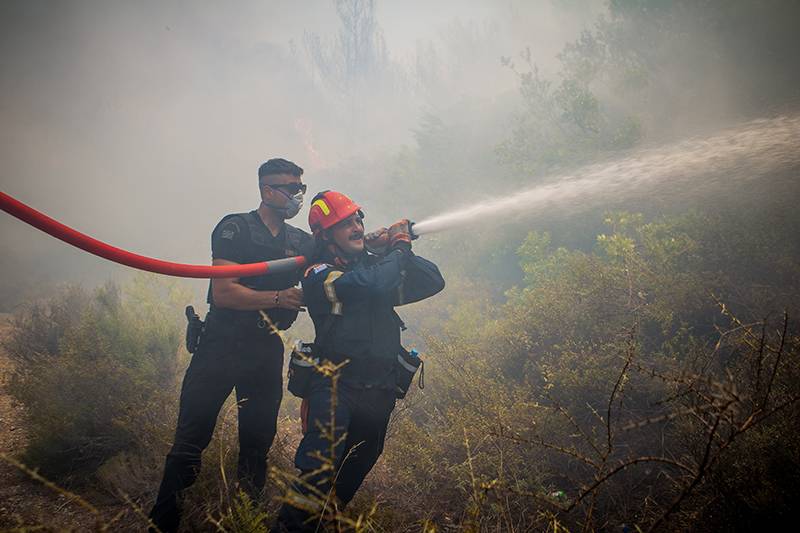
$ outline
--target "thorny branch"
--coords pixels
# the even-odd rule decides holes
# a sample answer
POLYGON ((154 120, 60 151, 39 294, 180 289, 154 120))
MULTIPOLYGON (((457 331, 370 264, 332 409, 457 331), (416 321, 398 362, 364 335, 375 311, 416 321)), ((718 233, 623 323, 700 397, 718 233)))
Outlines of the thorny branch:
POLYGON ((604 422, 606 435, 606 451, 601 451, 593 440, 572 414, 545 392, 555 407, 583 437, 598 456, 599 461, 588 457, 575 448, 562 446, 538 436, 523 437, 508 428, 501 428, 489 435, 526 444, 531 444, 577 460, 595 470, 594 481, 584 488, 567 504, 559 503, 541 493, 518 490, 496 481, 489 488, 536 499, 558 509, 557 513, 570 513, 591 496, 592 500, 585 512, 584 529, 591 529, 592 514, 598 492, 608 481, 629 468, 646 463, 662 464, 681 473, 682 477, 667 476, 679 485, 678 493, 646 530, 653 531, 663 525, 702 484, 723 455, 741 435, 800 401, 800 395, 790 395, 775 402, 774 386, 786 348, 789 318, 785 311, 776 346, 768 342, 766 321, 749 324, 743 323, 731 314, 724 305, 720 304, 725 314, 729 316, 734 327, 727 331, 720 331, 720 339, 713 348, 712 354, 717 354, 724 339, 732 337, 733 332, 741 333, 741 341, 752 350, 752 357, 756 360, 755 379, 750 381, 753 391, 740 391, 735 376, 728 372, 724 380, 684 371, 673 374, 656 370, 634 362, 633 333, 631 344, 609 398, 604 422), (669 401, 683 400, 691 405, 663 415, 626 423, 620 431, 628 431, 659 423, 665 423, 684 416, 691 416, 706 429, 701 453, 694 467, 684 459, 676 459, 663 455, 649 455, 623 459, 607 471, 608 460, 614 449, 616 436, 612 422, 614 402, 622 394, 622 386, 631 368, 645 376, 682 389, 679 393, 670 396, 669 401), (765 351, 774 355, 768 380, 763 390, 761 382, 761 367, 767 358, 765 351), (758 326, 760 335, 752 330, 758 326))

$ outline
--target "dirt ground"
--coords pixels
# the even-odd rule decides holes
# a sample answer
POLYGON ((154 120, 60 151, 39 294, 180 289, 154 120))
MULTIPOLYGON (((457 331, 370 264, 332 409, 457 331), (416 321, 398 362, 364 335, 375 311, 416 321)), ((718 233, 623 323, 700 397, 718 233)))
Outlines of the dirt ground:
MULTIPOLYGON (((136 521, 133 511, 122 504, 98 505, 99 518, 73 501, 68 496, 46 486, 0 456, 0 531, 19 531, 28 530, 51 531, 97 531, 97 524, 109 524, 109 530, 114 531, 143 529, 133 525, 136 521)), ((2 348, 2 341, 10 332, 9 316, 0 314, 0 455, 17 461, 26 447, 27 436, 24 424, 24 407, 14 402, 7 392, 7 388, 13 369, 13 363, 2 348)), ((98 495, 84 494, 84 499, 95 504, 98 495)))

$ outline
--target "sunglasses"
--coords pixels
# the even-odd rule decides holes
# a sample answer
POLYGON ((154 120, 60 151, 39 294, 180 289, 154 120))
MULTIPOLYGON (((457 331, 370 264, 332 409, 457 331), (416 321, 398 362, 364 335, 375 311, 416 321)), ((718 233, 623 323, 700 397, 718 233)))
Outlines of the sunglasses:
POLYGON ((293 196, 299 193, 305 194, 307 190, 307 185, 300 183, 289 183, 287 184, 264 184, 261 186, 267 186, 274 189, 282 189, 291 196, 293 196))

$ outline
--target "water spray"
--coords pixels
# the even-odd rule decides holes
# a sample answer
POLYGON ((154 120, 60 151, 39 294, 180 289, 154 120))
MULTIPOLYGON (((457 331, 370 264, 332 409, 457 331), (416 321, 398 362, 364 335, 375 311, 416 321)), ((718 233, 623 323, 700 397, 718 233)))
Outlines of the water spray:
POLYGON ((489 200, 476 205, 448 212, 423 220, 413 225, 413 232, 417 236, 475 223, 501 223, 509 221, 512 216, 529 216, 556 209, 563 211, 593 204, 607 205, 620 198, 645 190, 648 195, 658 194, 667 183, 674 190, 693 191, 715 188, 729 184, 731 175, 737 173, 753 179, 778 169, 800 164, 800 117, 781 117, 752 121, 707 138, 697 138, 658 148, 639 151, 623 159, 587 166, 570 173, 546 180, 545 184, 502 198, 489 200), (705 176, 702 183, 694 178, 701 174, 705 176))

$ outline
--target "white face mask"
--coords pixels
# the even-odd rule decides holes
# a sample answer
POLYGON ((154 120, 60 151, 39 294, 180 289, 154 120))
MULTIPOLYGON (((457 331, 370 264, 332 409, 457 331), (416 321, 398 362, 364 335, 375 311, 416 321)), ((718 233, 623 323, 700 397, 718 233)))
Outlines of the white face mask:
POLYGON ((287 196, 287 202, 282 213, 285 217, 285 219, 290 219, 296 216, 299 212, 302 207, 304 197, 302 192, 298 192, 298 193, 292 196, 287 196))
POLYGON ((280 213, 284 219, 290 219, 297 215, 302 207, 304 196, 302 192, 299 192, 294 195, 289 195, 279 189, 275 188, 276 191, 285 196, 287 200, 285 205, 279 207, 261 202, 265 205, 280 213))

